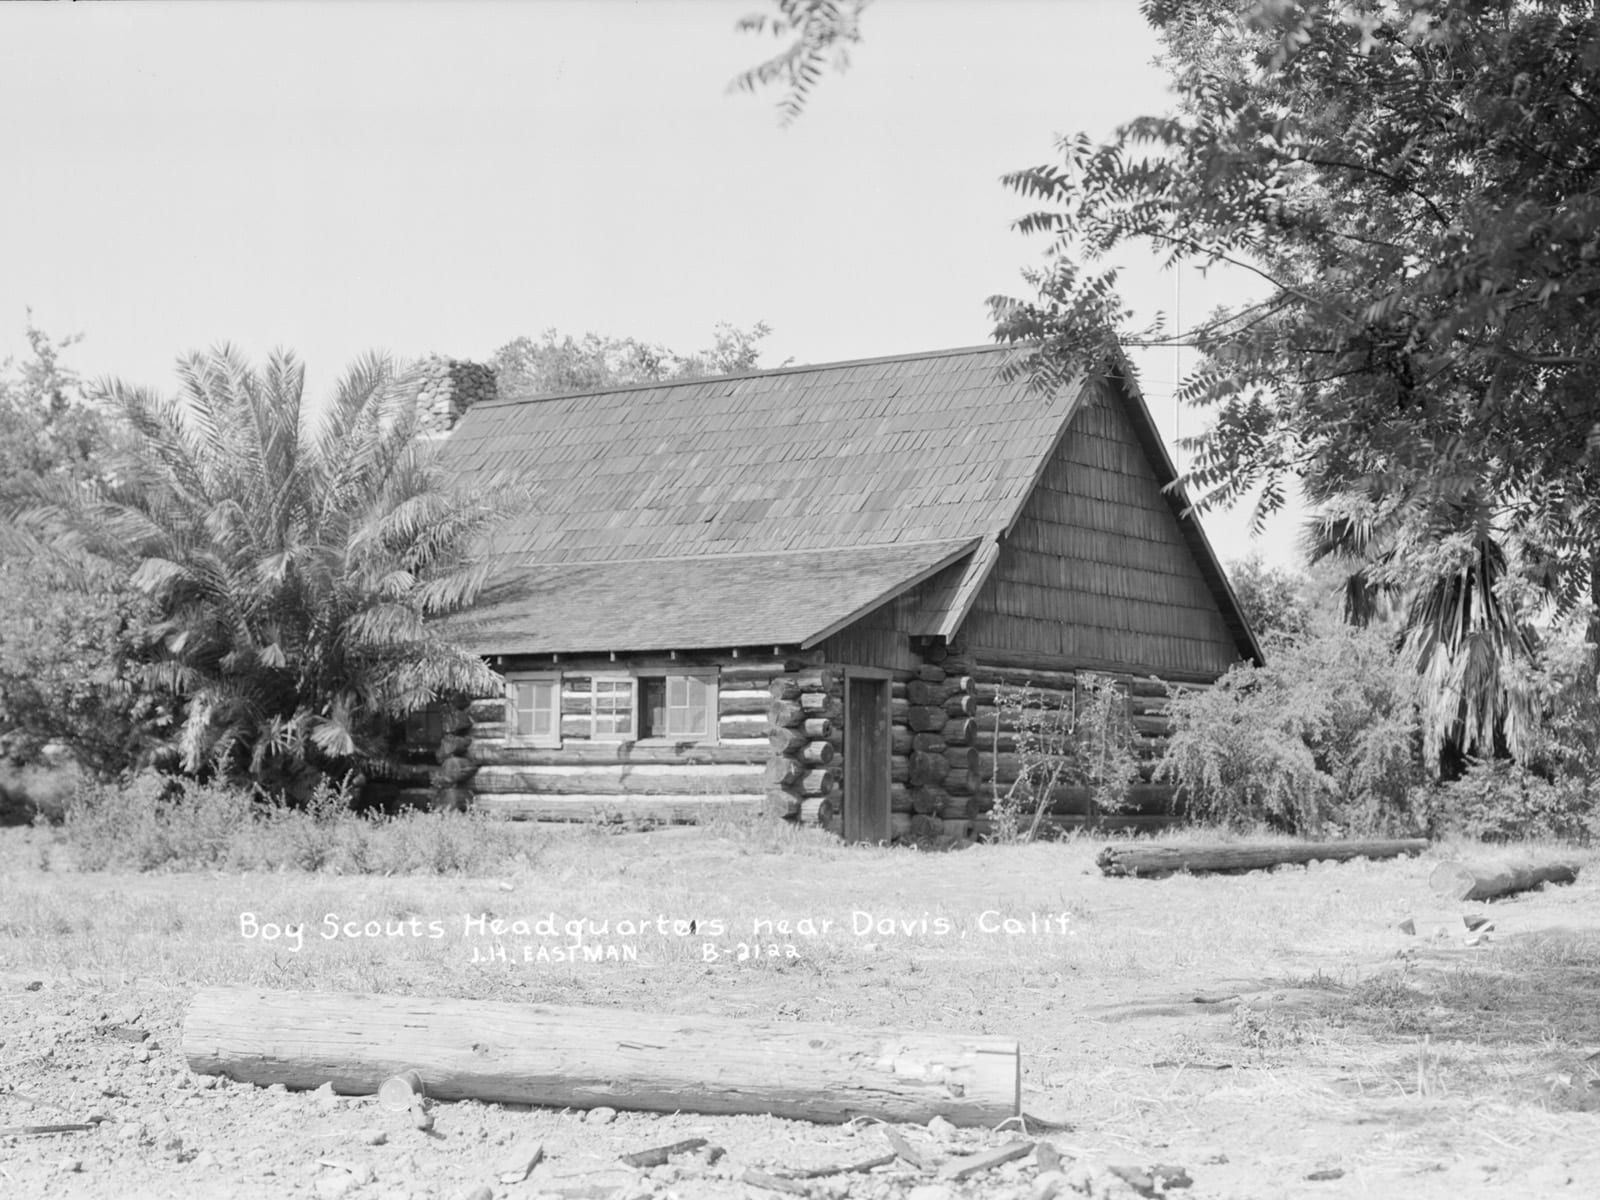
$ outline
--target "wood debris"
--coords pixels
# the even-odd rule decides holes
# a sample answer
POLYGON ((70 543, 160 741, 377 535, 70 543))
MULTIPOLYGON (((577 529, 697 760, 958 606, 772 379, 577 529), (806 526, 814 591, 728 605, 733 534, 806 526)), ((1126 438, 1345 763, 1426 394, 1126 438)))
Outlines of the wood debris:
POLYGON ((999 1148, 979 1154, 952 1159, 944 1164, 937 1173, 939 1179, 949 1181, 960 1181, 982 1173, 1003 1164, 1026 1156, 1034 1151, 1035 1143, 1031 1141, 1015 1141, 999 1148))
POLYGON ((666 1164, 673 1155, 687 1153, 708 1146, 706 1138, 691 1138, 674 1143, 619 1156, 620 1160, 628 1166, 639 1168, 650 1168, 666 1164))

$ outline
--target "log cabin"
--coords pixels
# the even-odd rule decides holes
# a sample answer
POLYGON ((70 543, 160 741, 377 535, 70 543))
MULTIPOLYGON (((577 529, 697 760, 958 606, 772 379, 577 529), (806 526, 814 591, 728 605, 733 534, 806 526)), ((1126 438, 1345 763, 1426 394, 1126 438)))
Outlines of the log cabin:
MULTIPOLYGON (((504 677, 504 695, 453 698, 408 723, 410 746, 428 761, 428 801, 544 820, 611 818, 688 822, 731 807, 829 826, 851 841, 980 833, 1018 770, 1004 699, 1025 688, 1037 703, 1073 706, 1087 675, 1118 680, 1145 760, 1160 754, 1168 684, 1203 685, 1261 652, 1214 553, 1191 513, 1146 405, 1124 371, 1084 372, 1046 394, 1006 370, 1009 349, 990 346, 625 387, 581 394, 491 397, 466 406, 437 402, 454 424, 441 453, 462 477, 513 477, 536 484, 536 504, 493 541, 500 579, 459 634, 504 677)), ((1171 791, 1150 781, 1148 764, 1119 823, 1158 824, 1172 819, 1171 791)), ((1060 787, 1048 798, 1053 823, 1069 825, 1096 817, 1086 788, 1060 787)))

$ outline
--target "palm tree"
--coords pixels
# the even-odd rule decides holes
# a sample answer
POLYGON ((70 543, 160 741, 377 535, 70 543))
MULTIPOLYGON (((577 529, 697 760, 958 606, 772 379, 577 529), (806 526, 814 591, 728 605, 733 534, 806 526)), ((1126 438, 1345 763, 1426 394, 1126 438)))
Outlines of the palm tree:
POLYGON ((1501 748, 1520 758, 1535 745, 1539 705, 1519 668, 1534 660, 1537 639, 1519 607, 1506 599, 1505 585, 1514 569, 1492 508, 1474 488, 1437 488, 1425 499, 1413 496, 1382 504, 1353 493, 1329 499, 1307 529, 1309 561, 1338 560, 1348 564, 1344 598, 1346 619, 1363 626, 1389 610, 1399 617, 1402 652, 1422 678, 1424 753, 1430 763, 1452 767, 1470 754, 1491 755, 1501 748))
POLYGON ((303 367, 289 352, 275 352, 258 372, 233 348, 226 346, 179 361, 180 393, 170 399, 113 380, 103 390, 133 431, 133 452, 118 461, 107 482, 57 492, 30 516, 37 527, 52 530, 56 546, 116 563, 151 601, 157 618, 143 630, 143 681, 180 699, 182 715, 174 746, 187 772, 217 770, 283 790, 288 780, 320 771, 381 770, 388 764, 388 724, 448 691, 490 691, 498 682, 482 660, 444 637, 439 619, 469 609, 488 581, 489 560, 477 552, 485 534, 522 502, 523 492, 499 486, 466 493, 453 487, 417 434, 417 415, 387 359, 373 355, 354 363, 320 412, 305 405, 303 367))

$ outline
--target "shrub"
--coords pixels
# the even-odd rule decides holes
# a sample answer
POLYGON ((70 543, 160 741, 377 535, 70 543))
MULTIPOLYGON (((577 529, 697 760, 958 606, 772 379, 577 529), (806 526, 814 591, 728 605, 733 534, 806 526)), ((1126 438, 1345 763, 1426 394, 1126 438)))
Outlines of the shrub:
POLYGON ((1418 814, 1412 811, 1423 785, 1416 677, 1397 661, 1390 634, 1378 627, 1359 629, 1322 621, 1300 643, 1280 643, 1265 667, 1238 666, 1208 689, 1179 690, 1169 705, 1174 731, 1157 774, 1178 784, 1178 798, 1192 816, 1237 826, 1270 825, 1300 834, 1367 834, 1417 826, 1418 814))
POLYGON ((1445 831, 1484 841, 1500 842, 1549 838, 1586 843, 1592 834, 1593 795, 1585 781, 1571 777, 1547 779, 1510 760, 1473 761, 1461 777, 1442 786, 1437 793, 1437 823, 1445 831))
POLYGON ((995 838, 999 841, 1032 840, 1051 808, 1057 788, 1075 786, 1089 789, 1089 815, 1118 810, 1126 804, 1129 789, 1139 781, 1139 769, 1125 691, 1114 679, 1080 672, 1071 704, 1054 704, 1027 687, 997 689, 997 731, 1002 727, 1011 733, 1018 762, 1016 777, 995 800, 995 838))

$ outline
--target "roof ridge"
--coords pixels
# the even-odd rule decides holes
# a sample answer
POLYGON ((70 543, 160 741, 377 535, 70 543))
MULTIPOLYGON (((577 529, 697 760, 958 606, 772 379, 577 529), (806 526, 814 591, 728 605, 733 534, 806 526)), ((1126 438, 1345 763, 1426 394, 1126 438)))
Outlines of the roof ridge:
POLYGON ((473 407, 487 408, 558 400, 583 396, 615 394, 642 390, 701 385, 707 383, 849 368, 881 364, 1013 351, 1018 347, 1009 343, 986 343, 951 348, 872 357, 759 369, 716 375, 696 376, 554 392, 501 395, 481 401, 473 407))

